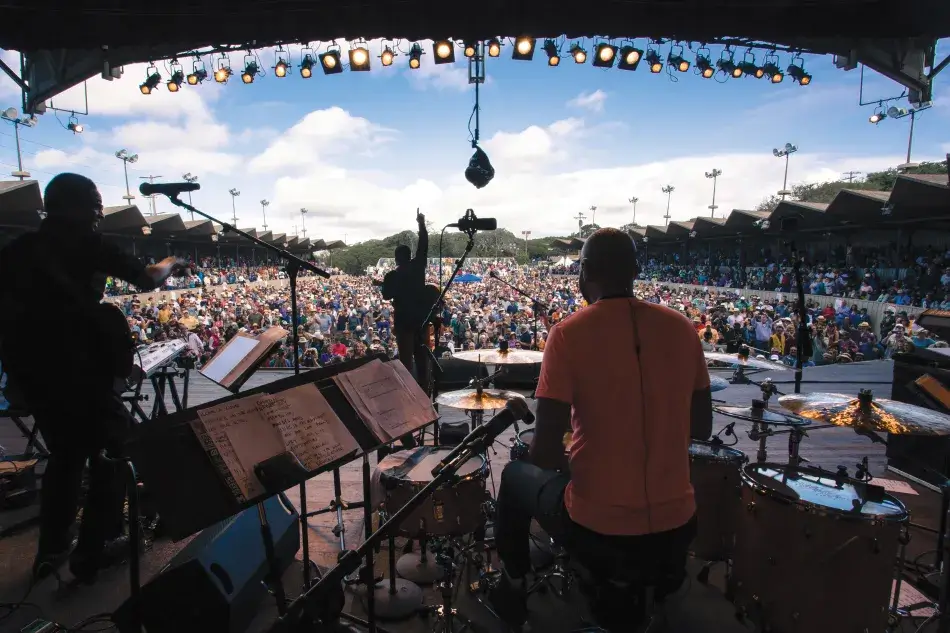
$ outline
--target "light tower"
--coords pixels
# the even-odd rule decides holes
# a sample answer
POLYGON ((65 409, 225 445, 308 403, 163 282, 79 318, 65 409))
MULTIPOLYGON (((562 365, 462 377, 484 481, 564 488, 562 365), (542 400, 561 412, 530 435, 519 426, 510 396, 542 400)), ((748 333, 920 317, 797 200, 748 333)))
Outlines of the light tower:
POLYGON ((301 233, 304 238, 306 237, 305 217, 308 212, 307 208, 300 208, 301 220, 301 233))
POLYGON ((263 225, 263 229, 266 233, 267 230, 266 217, 266 210, 267 206, 271 203, 265 199, 261 199, 260 203, 262 207, 263 225))
POLYGON ((597 206, 592 205, 592 206, 588 207, 591 212, 591 220, 592 228, 597 225, 596 224, 596 214, 597 206))
MULTIPOLYGON (((189 172, 182 176, 183 180, 189 183, 196 183, 198 180, 198 176, 194 176, 189 172)), ((191 191, 188 191, 189 203, 190 207, 192 204, 192 196, 191 191)), ((191 215, 192 222, 194 219, 194 213, 192 210, 191 215)))
POLYGON ((662 192, 667 194, 668 198, 668 202, 667 207, 666 214, 664 217, 666 225, 669 225, 670 216, 671 193, 676 189, 673 185, 668 185, 662 188, 662 192))
POLYGON ((34 127, 38 121, 33 117, 20 116, 16 108, 11 107, 0 113, 0 118, 9 122, 14 125, 16 147, 18 166, 17 170, 10 175, 22 181, 30 176, 30 172, 23 170, 21 147, 20 149, 19 126, 34 127))
POLYGON ((232 220, 232 224, 235 228, 237 225, 236 208, 236 204, 235 199, 240 195, 240 191, 235 188, 233 188, 228 191, 232 198, 232 209, 233 215, 232 220))
POLYGON ((787 190, 787 180, 789 164, 789 159, 790 155, 798 151, 798 147, 790 143, 786 143, 783 149, 773 149, 773 156, 780 158, 785 158, 785 169, 782 190, 778 192, 783 201, 791 192, 787 190))
POLYGON ((711 217, 715 217, 715 211, 717 207, 715 203, 717 179, 722 174, 721 170, 715 168, 710 172, 706 172, 705 177, 713 180, 712 204, 708 207, 711 211, 711 217))
POLYGON ((121 149, 115 153, 116 157, 123 161, 126 187, 126 194, 123 198, 129 206, 135 198, 130 192, 128 176, 128 164, 137 162, 139 157, 137 154, 129 154, 126 149, 121 149))
POLYGON ((533 233, 529 230, 524 230, 520 232, 524 237, 525 248, 525 252, 526 260, 528 257, 528 244, 529 236, 533 233))
POLYGON ((627 200, 633 205, 633 213, 632 224, 636 227, 636 209, 639 198, 637 197, 631 197, 627 200))

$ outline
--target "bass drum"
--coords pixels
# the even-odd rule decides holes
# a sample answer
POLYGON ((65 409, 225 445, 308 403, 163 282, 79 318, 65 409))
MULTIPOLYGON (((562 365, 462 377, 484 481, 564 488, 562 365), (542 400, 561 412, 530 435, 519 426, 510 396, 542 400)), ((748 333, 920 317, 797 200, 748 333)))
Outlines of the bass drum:
POLYGON ((693 440, 689 448, 691 479, 694 490, 697 510, 697 535, 690 548, 691 553, 697 558, 708 561, 725 561, 732 550, 736 531, 736 518, 739 512, 740 503, 741 470, 748 457, 740 451, 717 443, 693 440))
MULTIPOLYGON (((489 469, 484 457, 476 455, 460 466, 453 484, 440 487, 414 512, 400 526, 400 532, 414 538, 424 536, 459 536, 472 533, 485 524, 486 518, 483 505, 489 499, 486 484, 489 469)), ((392 515, 408 503, 416 493, 433 480, 431 471, 451 452, 452 448, 428 446, 396 452, 383 459, 377 467, 378 478, 385 495, 383 504, 387 513, 392 515)))
POLYGON ((909 516, 901 501, 860 481, 836 476, 820 469, 765 463, 747 465, 742 474, 742 510, 739 515, 730 589, 739 613, 753 620, 761 629, 777 633, 802 633, 816 631, 859 633, 885 631, 902 529, 909 516))

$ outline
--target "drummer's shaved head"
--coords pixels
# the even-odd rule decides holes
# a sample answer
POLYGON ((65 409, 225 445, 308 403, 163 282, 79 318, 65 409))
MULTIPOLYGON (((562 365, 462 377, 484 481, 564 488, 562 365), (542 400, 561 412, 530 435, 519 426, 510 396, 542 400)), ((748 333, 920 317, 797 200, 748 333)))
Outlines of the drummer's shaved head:
POLYGON ((633 280, 639 274, 636 247, 630 235, 623 231, 613 228, 601 228, 594 233, 586 240, 581 253, 582 283, 588 301, 596 301, 600 296, 618 294, 632 294, 633 280))

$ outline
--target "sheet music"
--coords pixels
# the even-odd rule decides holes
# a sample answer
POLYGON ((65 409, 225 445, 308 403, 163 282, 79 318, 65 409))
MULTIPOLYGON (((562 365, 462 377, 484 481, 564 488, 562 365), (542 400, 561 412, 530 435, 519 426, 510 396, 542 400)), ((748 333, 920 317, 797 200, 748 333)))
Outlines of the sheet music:
POLYGON ((360 367, 335 377, 336 382, 366 423, 370 425, 384 443, 414 431, 431 422, 437 417, 423 392, 399 362, 383 363, 377 359, 360 367))
MULTIPOLYGON (((257 408, 258 396, 233 400, 211 407, 199 410, 198 416, 216 450, 244 496, 248 499, 263 493, 264 489, 251 470, 245 468, 235 446, 235 440, 247 457, 247 447, 243 444, 247 438, 242 432, 234 431, 234 439, 228 431, 244 425, 253 426, 263 424, 268 427, 267 431, 274 431, 261 416, 257 408)), ((282 452, 282 448, 276 452, 282 452)))
POLYGON ((262 397, 257 403, 262 416, 280 436, 284 447, 279 451, 288 450, 294 454, 307 470, 313 471, 359 449, 357 443, 315 384, 309 383, 273 395, 262 397))
POLYGON ((213 381, 219 383, 246 357, 250 354, 259 343, 257 339, 241 336, 236 336, 224 346, 200 372, 213 381))

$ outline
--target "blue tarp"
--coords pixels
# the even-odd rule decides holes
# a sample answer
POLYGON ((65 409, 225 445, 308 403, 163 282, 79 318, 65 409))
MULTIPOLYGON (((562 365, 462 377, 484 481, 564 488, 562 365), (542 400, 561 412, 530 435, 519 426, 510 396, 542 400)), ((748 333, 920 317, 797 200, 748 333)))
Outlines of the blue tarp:
POLYGON ((481 277, 473 274, 462 274, 457 277, 455 281, 462 283, 471 283, 483 281, 481 277))

